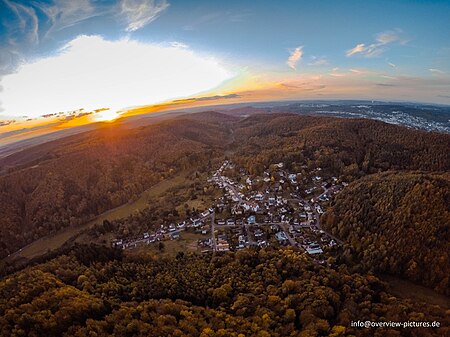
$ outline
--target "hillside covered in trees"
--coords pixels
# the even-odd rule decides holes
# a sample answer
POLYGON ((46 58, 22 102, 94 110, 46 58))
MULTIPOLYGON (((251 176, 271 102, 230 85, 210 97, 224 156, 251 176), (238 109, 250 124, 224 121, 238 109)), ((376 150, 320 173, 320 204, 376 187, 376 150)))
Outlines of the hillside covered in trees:
POLYGON ((0 257, 4 257, 35 240, 68 227, 81 225, 99 214, 137 199, 143 192, 165 179, 181 175, 188 177, 142 211, 112 222, 104 222, 91 227, 83 238, 112 234, 141 235, 155 225, 168 224, 192 215, 193 209, 185 205, 195 197, 208 199, 215 193, 197 179, 200 172, 205 177, 227 157, 253 175, 261 176, 265 168, 274 163, 284 162, 287 170, 305 178, 319 166, 325 175, 350 183, 337 196, 321 220, 323 227, 344 241, 322 265, 297 249, 252 249, 220 255, 181 253, 173 258, 154 253, 130 253, 103 247, 70 245, 34 260, 2 263, 0 286, 0 335, 11 336, 284 336, 439 336, 448 333, 448 312, 443 307, 396 298, 375 275, 392 274, 448 295, 449 284, 450 154, 450 135, 413 130, 372 120, 303 116, 282 113, 258 115, 243 118, 212 112, 206 112, 165 118, 137 128, 118 124, 28 149, 0 160, 0 257), (441 329, 360 329, 350 326, 354 320, 440 321, 441 329))
POLYGON ((0 230, 0 257, 4 257, 36 239, 55 232, 62 228, 80 225, 98 214, 137 198, 142 192, 163 179, 186 170, 193 170, 215 158, 231 154, 234 161, 246 168, 251 173, 260 173, 263 167, 275 162, 285 161, 289 169, 299 171, 320 166, 326 171, 350 181, 371 173, 388 170, 405 170, 446 171, 450 169, 450 135, 413 130, 372 120, 303 116, 283 113, 258 115, 242 118, 214 112, 203 112, 159 119, 149 125, 131 129, 120 123, 25 150, 0 160, 0 168, 9 173, 0 176, 1 225, 0 230))
POLYGON ((137 198, 144 190, 164 179, 179 173, 184 170, 196 169, 200 163, 206 163, 220 151, 227 137, 225 128, 204 121, 180 118, 161 122, 153 125, 132 129, 119 126, 112 126, 59 141, 32 148, 2 160, 0 165, 6 166, 16 163, 16 167, 10 169, 10 173, 0 177, 0 225, 0 257, 2 258, 35 240, 69 226, 76 226, 103 212, 126 203, 137 198), (39 157, 32 152, 38 151, 39 157))
POLYGON ((363 175, 388 170, 409 170, 446 171, 450 169, 450 136, 446 134, 432 133, 409 129, 372 120, 362 119, 346 119, 292 115, 293 114, 267 114, 253 116, 244 120, 237 124, 235 135, 236 141, 236 160, 251 171, 260 173, 263 167, 275 162, 285 162, 289 168, 301 170, 301 165, 306 164, 309 168, 320 167, 338 176, 342 175, 349 180, 353 180, 363 175))
POLYGON ((428 174, 416 172, 403 173, 385 173, 368 176, 355 182, 338 195, 333 206, 323 217, 323 226, 346 242, 341 258, 343 263, 355 264, 362 270, 388 273, 401 276, 434 289, 442 293, 450 294, 450 252, 449 248, 450 236, 450 174, 428 174))
POLYGON ((92 246, 79 246, 52 260, 16 273, 0 281, 0 335, 5 336, 242 336, 407 336, 445 336, 448 332, 448 317, 441 308, 397 298, 387 292, 384 284, 374 276, 349 273, 344 265, 334 269, 318 265, 304 254, 290 250, 246 250, 219 256, 180 254, 175 258, 165 258, 151 254, 123 256, 120 251, 92 246), (440 328, 392 329, 368 329, 351 327, 351 322, 356 320, 435 321, 442 323, 440 328))

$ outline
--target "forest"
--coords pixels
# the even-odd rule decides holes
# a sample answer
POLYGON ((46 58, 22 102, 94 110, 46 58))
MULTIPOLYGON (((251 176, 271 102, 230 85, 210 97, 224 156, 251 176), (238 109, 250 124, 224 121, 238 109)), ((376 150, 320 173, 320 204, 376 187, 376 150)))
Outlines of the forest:
POLYGON ((207 162, 217 154, 226 138, 226 130, 206 122, 181 118, 135 129, 108 127, 76 137, 71 137, 59 146, 53 144, 47 145, 51 150, 42 157, 28 161, 33 148, 19 154, 22 158, 6 158, 3 162, 4 166, 8 161, 23 162, 19 167, 0 177, 0 203, 2 207, 0 213, 0 258, 4 257, 36 239, 56 232, 62 228, 79 225, 108 210, 136 199, 145 190, 164 179, 190 169, 196 169, 200 162, 207 162))
POLYGON ((0 257, 4 257, 38 238, 54 233, 62 228, 79 225, 108 210, 136 199, 142 192, 163 179, 187 170, 193 170, 215 158, 222 157, 231 152, 234 161, 246 168, 249 172, 261 174, 263 167, 275 162, 285 161, 290 169, 299 171, 319 167, 350 182, 365 175, 388 170, 448 171, 450 167, 450 136, 443 134, 413 130, 372 120, 303 116, 291 114, 272 114, 254 115, 244 119, 215 112, 202 112, 161 120, 150 125, 132 128, 121 125, 111 125, 101 129, 25 150, 0 161, 0 167, 7 168, 7 173, 0 177, 1 224, 0 229, 0 257))
POLYGON ((76 246, 57 257, 9 276, 0 281, 0 335, 5 336, 238 336, 435 336, 444 336, 449 333, 448 323, 449 318, 440 307, 398 298, 386 291, 386 285, 374 275, 353 273, 344 264, 333 268, 319 265, 304 254, 290 249, 252 249, 216 256, 210 255, 182 254, 169 258, 150 253, 123 255, 121 251, 95 246, 76 246), (391 329, 367 329, 350 327, 353 320, 437 321, 441 323, 441 328, 391 329))
POLYGON ((28 149, 0 160, 0 258, 5 257, 37 239, 71 226, 78 226, 104 212, 137 199, 145 191, 165 179, 184 174, 187 178, 142 211, 112 222, 97 223, 85 234, 100 246, 70 242, 61 249, 24 263, 0 262, 0 335, 5 336, 386 336, 442 336, 448 334, 448 308, 394 296, 380 277, 387 274, 419 284, 449 296, 450 182, 450 135, 414 130, 373 120, 303 116, 292 114, 256 114, 244 118, 215 112, 204 112, 164 118, 139 128, 116 124, 28 149), (109 248, 109 243, 97 239, 108 233, 124 236, 140 235, 154 224, 167 224, 198 212, 187 205, 194 198, 211 198, 212 191, 199 180, 199 175, 207 175, 227 157, 253 175, 261 175, 270 164, 284 162, 288 170, 305 177, 318 166, 327 175, 349 183, 336 198, 322 217, 323 227, 345 242, 324 265, 296 249, 251 249, 218 255, 186 253, 169 256, 152 251, 131 253, 109 248), (440 321, 441 329, 361 329, 350 326, 353 320, 440 321))
POLYGON ((394 274, 435 289, 436 291, 450 295, 450 252, 449 248, 450 236, 450 174, 428 174, 414 172, 410 173, 385 173, 368 176, 350 185, 337 197, 333 206, 323 217, 323 226, 346 242, 341 257, 342 263, 356 266, 355 270, 361 270, 394 274))

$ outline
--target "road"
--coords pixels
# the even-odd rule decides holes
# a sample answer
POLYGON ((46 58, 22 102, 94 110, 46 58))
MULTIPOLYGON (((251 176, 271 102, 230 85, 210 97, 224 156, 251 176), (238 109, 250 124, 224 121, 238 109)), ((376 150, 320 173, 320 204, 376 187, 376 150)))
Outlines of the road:
POLYGON ((212 246, 213 252, 216 252, 217 248, 217 245, 215 235, 215 212, 213 212, 210 214, 211 220, 211 234, 212 246))
POLYGON ((291 246, 295 246, 296 247, 298 246, 296 241, 291 237, 289 232, 286 228, 287 224, 281 223, 277 224, 282 228, 291 246))

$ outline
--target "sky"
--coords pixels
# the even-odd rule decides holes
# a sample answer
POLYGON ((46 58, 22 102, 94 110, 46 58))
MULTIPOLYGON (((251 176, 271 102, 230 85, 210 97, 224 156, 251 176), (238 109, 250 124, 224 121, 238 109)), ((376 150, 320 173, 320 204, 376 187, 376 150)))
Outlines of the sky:
POLYGON ((332 1, 268 1, 110 0, 38 0, 32 1, 0 0, 0 138, 48 128, 55 130, 94 122, 113 120, 117 117, 149 110, 140 107, 182 106, 261 101, 315 99, 357 99, 424 102, 450 105, 450 1, 332 1))

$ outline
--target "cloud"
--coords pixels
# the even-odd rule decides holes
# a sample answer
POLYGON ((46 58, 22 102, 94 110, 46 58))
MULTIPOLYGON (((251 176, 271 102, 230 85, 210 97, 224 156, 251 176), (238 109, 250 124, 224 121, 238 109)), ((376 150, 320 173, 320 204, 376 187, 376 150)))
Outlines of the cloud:
POLYGON ((80 36, 70 42, 55 55, 24 64, 15 73, 3 76, 2 83, 4 89, 2 96, 2 104, 8 115, 17 116, 27 115, 33 117, 65 111, 73 111, 83 107, 87 111, 107 107, 115 111, 128 107, 152 104, 172 99, 191 96, 214 88, 235 75, 212 56, 198 54, 190 49, 143 43, 131 40, 108 41, 99 36, 80 36))
POLYGON ((384 45, 392 43, 397 42, 403 45, 407 43, 409 41, 401 36, 403 33, 401 29, 396 29, 394 30, 387 31, 377 34, 376 39, 377 43, 381 45, 384 45))
POLYGON ((324 66, 329 64, 328 60, 324 57, 318 57, 312 56, 311 58, 311 62, 307 64, 310 66, 324 66))
POLYGON ((388 65, 393 68, 397 68, 398 67, 394 64, 390 62, 388 62, 388 65))
POLYGON ((333 68, 329 75, 335 77, 345 77, 354 76, 352 77, 369 74, 370 72, 366 70, 354 69, 348 69, 348 71, 344 72, 339 69, 341 68, 336 68, 333 68))
POLYGON ((445 72, 441 70, 432 68, 430 68, 429 71, 434 75, 441 75, 445 74, 445 72))
POLYGON ((169 7, 169 3, 165 0, 121 0, 120 5, 120 15, 124 17, 127 24, 126 31, 131 32, 135 31, 142 28, 159 17, 159 15, 163 12, 169 7))
POLYGON ((71 0, 56 0, 50 5, 42 5, 40 9, 44 12, 51 23, 51 26, 45 35, 50 35, 51 33, 59 31, 82 22, 92 17, 104 14, 101 10, 93 5, 90 0, 79 0, 75 1, 71 0))
POLYGON ((365 57, 376 57, 382 55, 386 50, 386 46, 390 44, 397 43, 403 45, 407 43, 408 41, 402 37, 402 30, 398 29, 382 32, 377 34, 374 42, 368 45, 364 43, 359 43, 354 47, 346 51, 346 56, 350 57, 357 54, 361 54, 365 57))
POLYGON ((375 85, 383 87, 393 87, 397 86, 395 84, 385 83, 378 83, 375 85))
POLYGON ((293 50, 288 58, 287 63, 288 66, 294 70, 296 70, 296 66, 297 64, 301 59, 303 55, 303 46, 299 46, 301 47, 298 47, 293 50))
POLYGON ((365 70, 353 69, 349 69, 349 71, 355 74, 360 75, 366 74, 369 72, 365 70))
POLYGON ((35 11, 32 7, 27 6, 8 0, 2 0, 18 18, 18 27, 22 33, 26 34, 28 41, 34 44, 39 43, 39 21, 35 11))
POLYGON ((207 96, 199 97, 184 99, 175 100, 172 102, 186 102, 205 101, 210 101, 224 99, 240 98, 241 96, 237 94, 233 93, 231 94, 225 95, 221 95, 207 96))
POLYGON ((362 44, 357 44, 354 48, 350 49, 346 52, 346 54, 348 57, 351 56, 355 54, 364 52, 366 48, 365 45, 366 44, 360 43, 362 44))
POLYGON ((326 88, 326 85, 320 84, 316 84, 305 82, 301 83, 293 82, 290 82, 286 83, 280 83, 279 86, 288 89, 300 90, 301 92, 310 91, 318 91, 322 90, 326 88))
POLYGON ((188 45, 181 42, 174 41, 170 43, 171 46, 175 48, 177 48, 186 49, 190 47, 188 45))
POLYGON ((238 12, 229 10, 227 11, 220 11, 210 12, 202 15, 196 16, 194 20, 190 20, 190 22, 181 28, 186 31, 191 31, 199 29, 208 29, 204 26, 208 25, 212 25, 223 22, 226 22, 234 24, 238 24, 246 21, 253 13, 246 11, 239 10, 238 12))
POLYGON ((335 67, 337 68, 333 68, 331 73, 328 75, 335 77, 344 77, 348 75, 348 73, 345 73, 339 72, 339 68, 335 67))
POLYGON ((0 120, 0 127, 7 126, 16 122, 15 120, 0 120))

